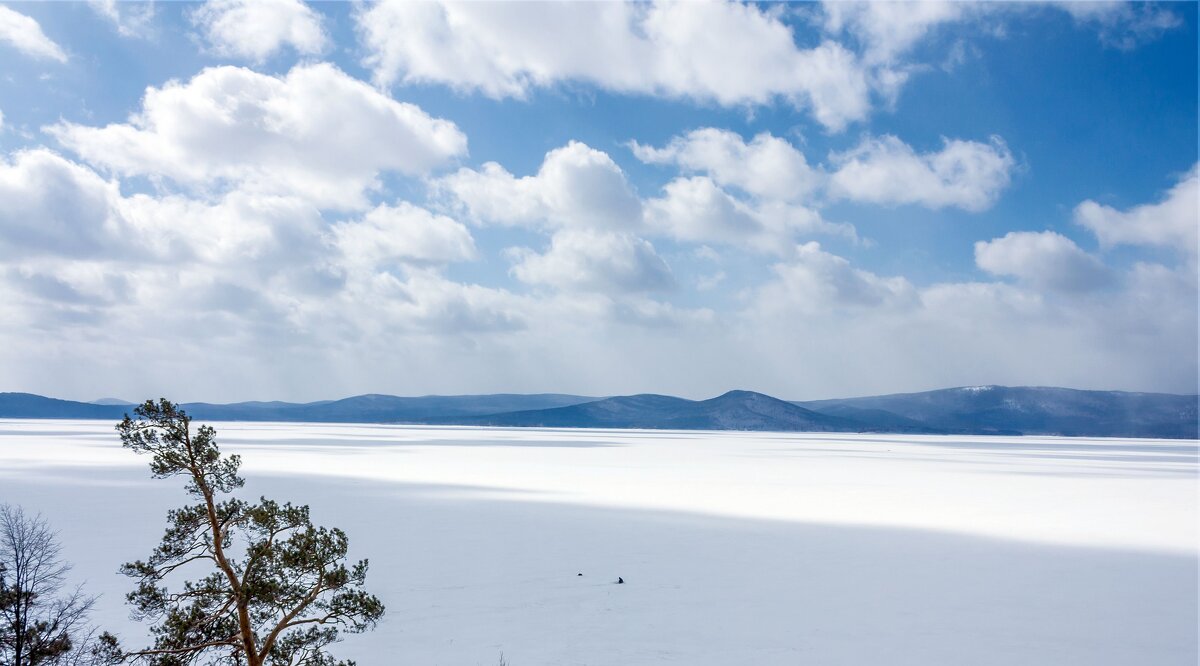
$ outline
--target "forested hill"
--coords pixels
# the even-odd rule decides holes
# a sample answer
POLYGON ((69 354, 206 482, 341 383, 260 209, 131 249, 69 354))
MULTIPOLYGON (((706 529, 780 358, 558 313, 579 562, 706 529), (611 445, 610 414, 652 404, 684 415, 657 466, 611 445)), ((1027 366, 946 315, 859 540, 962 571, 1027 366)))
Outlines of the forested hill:
MULTIPOLYGON (((186 403, 182 406, 197 420, 224 421, 341 422, 534 427, 789 431, 798 432, 881 432, 943 434, 1028 434, 1112 437, 1198 438, 1197 395, 1078 390, 1049 387, 978 386, 903 394, 798 402, 790 402, 752 391, 732 391, 708 400, 690 400, 669 396, 648 394, 599 398, 564 394, 507 394, 405 397, 371 394, 336 400, 301 403, 276 402, 186 403)), ((26 393, 0 393, 0 418, 118 420, 133 407, 111 398, 88 402, 62 400, 26 393)))

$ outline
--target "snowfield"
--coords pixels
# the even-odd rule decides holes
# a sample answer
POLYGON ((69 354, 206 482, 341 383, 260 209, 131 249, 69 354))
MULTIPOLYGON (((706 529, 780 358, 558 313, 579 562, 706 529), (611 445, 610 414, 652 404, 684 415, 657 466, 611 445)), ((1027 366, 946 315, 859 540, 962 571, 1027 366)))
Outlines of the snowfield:
MULTIPOLYGON (((315 522, 347 530, 355 557, 370 557, 369 588, 389 605, 385 621, 374 633, 348 637, 337 652, 364 665, 496 665, 502 652, 512 666, 587 664, 592 666, 782 664, 1148 664, 1197 664, 1198 467, 1196 441, 469 428, 325 424, 215 423, 223 450, 244 455, 245 494, 311 504, 315 522)), ((111 422, 0 420, 0 499, 43 514, 58 529, 77 578, 103 597, 95 620, 137 644, 144 629, 127 619, 123 598, 131 583, 115 573, 120 563, 148 555, 165 526, 165 512, 185 501, 181 480, 151 480, 146 459, 121 449, 111 422)))

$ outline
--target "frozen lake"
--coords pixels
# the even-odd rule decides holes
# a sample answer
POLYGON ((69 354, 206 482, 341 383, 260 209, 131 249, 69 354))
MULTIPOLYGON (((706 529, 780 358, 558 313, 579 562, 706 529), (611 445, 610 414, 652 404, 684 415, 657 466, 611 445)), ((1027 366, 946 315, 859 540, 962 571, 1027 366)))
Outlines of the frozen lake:
MULTIPOLYGON (((245 494, 311 504, 315 522, 347 530, 355 557, 370 557, 369 588, 389 606, 385 621, 374 633, 349 637, 336 653, 363 664, 497 664, 502 651, 511 666, 677 664, 1197 664, 1197 450, 1195 441, 1147 440, 406 427, 369 425, 215 423, 223 450, 244 455, 245 494)), ((139 630, 122 603, 131 582, 114 573, 121 562, 148 555, 164 528, 166 511, 186 501, 181 482, 149 479, 148 460, 123 450, 110 422, 0 420, 0 499, 42 514, 58 529, 77 578, 103 597, 95 620, 136 644, 139 630)))

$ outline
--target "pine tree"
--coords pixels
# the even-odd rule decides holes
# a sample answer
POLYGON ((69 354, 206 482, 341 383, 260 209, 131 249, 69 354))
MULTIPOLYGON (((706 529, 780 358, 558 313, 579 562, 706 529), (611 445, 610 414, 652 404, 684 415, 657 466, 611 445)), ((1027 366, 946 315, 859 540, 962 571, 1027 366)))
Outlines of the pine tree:
POLYGON ((312 526, 308 507, 261 498, 253 504, 229 495, 245 484, 239 475, 240 457, 220 454, 214 429, 204 424, 193 432, 190 417, 174 403, 162 399, 141 404, 117 426, 124 447, 151 456, 150 468, 155 478, 183 477, 187 491, 198 502, 168 512, 168 526, 160 544, 147 559, 124 564, 121 571, 137 581, 136 589, 126 596, 137 619, 152 622, 153 646, 123 654, 126 659, 162 666, 204 663, 226 666, 351 666, 353 662, 336 660, 326 650, 339 639, 339 632, 358 633, 374 628, 384 613, 383 602, 363 589, 368 566, 367 559, 346 566, 348 540, 343 530, 312 526), (168 588, 168 582, 183 577, 182 583, 168 588))

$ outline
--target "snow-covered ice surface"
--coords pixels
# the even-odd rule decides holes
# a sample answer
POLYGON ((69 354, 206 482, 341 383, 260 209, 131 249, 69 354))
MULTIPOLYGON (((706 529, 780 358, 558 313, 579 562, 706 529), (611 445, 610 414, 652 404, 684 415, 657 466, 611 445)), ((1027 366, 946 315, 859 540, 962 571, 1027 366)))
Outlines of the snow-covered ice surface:
MULTIPOLYGON (((243 454, 246 493, 311 504, 315 522, 347 529, 355 556, 371 558, 370 588, 388 604, 387 619, 374 633, 348 637, 337 652, 362 664, 495 665, 502 651, 512 665, 734 664, 1197 664, 1197 442, 1150 440, 403 427, 370 425, 217 423, 218 439, 225 451, 243 454)), ((0 420, 0 499, 44 514, 59 530, 77 577, 104 595, 96 619, 136 643, 140 630, 121 603, 130 582, 114 573, 121 562, 147 555, 165 527, 165 511, 185 501, 180 482, 149 479, 146 459, 121 449, 110 422, 0 420)))

